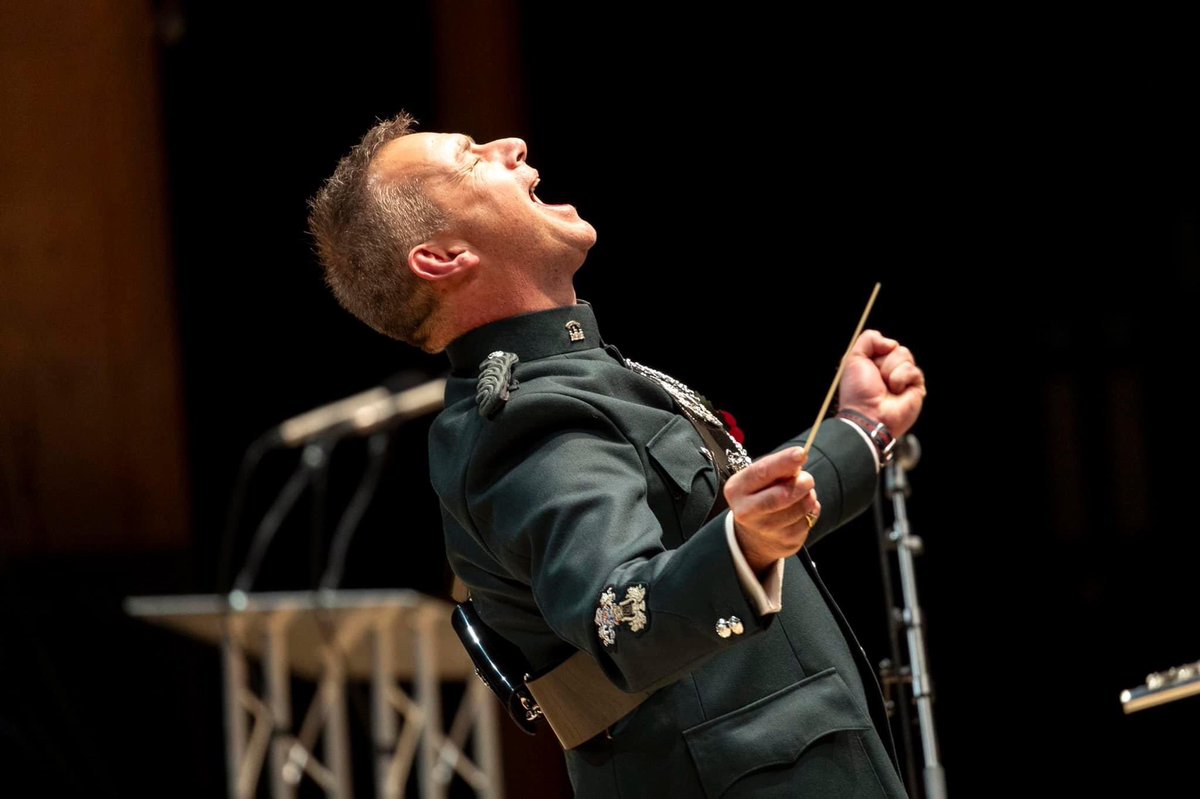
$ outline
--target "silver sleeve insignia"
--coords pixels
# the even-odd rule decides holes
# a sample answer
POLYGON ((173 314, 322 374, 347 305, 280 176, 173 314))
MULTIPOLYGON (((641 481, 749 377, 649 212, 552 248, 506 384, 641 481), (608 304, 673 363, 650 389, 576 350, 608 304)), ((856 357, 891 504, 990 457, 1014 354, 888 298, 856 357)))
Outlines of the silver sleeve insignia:
POLYGON ((516 354, 503 351, 494 351, 480 365, 480 374, 477 381, 476 398, 479 414, 485 418, 491 419, 509 399, 511 391, 517 389, 519 384, 512 376, 513 368, 519 359, 516 354))
POLYGON ((632 632, 639 632, 645 628, 648 622, 646 607, 646 585, 636 585, 628 588, 624 600, 618 603, 612 586, 607 587, 601 595, 595 615, 595 622, 598 628, 598 636, 605 646, 612 646, 615 642, 616 627, 621 624, 626 624, 632 632))

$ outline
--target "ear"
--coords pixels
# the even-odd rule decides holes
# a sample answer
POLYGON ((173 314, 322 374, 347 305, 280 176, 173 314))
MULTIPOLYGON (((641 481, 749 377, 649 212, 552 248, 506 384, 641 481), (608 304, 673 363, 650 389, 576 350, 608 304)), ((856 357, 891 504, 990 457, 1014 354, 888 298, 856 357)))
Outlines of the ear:
POLYGON ((449 246, 430 241, 418 245, 411 250, 408 256, 408 266, 413 273, 425 280, 437 281, 457 275, 463 275, 478 264, 479 256, 460 242, 449 246))

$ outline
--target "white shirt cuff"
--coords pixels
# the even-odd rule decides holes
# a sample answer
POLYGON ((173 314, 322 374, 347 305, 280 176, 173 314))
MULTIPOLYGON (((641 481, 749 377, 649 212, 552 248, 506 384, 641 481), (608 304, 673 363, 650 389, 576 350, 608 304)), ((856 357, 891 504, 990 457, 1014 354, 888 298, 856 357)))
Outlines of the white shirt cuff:
POLYGON ((782 583, 784 572, 784 559, 779 559, 763 581, 760 581, 750 567, 736 539, 733 516, 731 511, 726 511, 725 525, 728 544, 741 585, 760 615, 765 615, 779 612, 781 608, 782 583))
POLYGON ((876 473, 880 472, 878 449, 867 433, 857 424, 851 421, 838 417, 834 417, 854 429, 870 449, 875 466, 876 473))

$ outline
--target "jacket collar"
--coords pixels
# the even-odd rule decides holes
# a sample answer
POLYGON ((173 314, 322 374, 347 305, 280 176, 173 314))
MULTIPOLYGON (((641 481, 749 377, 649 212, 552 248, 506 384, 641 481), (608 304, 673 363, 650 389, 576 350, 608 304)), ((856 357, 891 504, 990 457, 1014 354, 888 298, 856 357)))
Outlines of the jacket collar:
POLYGON ((445 348, 455 375, 474 375, 478 370, 479 364, 495 351, 513 352, 524 362, 570 352, 578 352, 599 348, 603 344, 591 305, 580 299, 576 305, 556 308, 513 316, 495 321, 469 331, 453 341, 445 348))

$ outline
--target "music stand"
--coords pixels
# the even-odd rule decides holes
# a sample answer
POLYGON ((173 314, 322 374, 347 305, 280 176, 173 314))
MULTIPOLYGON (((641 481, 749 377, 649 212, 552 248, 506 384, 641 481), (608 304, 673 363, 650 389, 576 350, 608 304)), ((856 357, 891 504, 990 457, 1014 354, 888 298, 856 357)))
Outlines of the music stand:
POLYGON ((342 590, 323 592, 266 592, 237 596, 235 610, 226 595, 128 597, 124 607, 130 615, 220 647, 222 659, 228 793, 231 799, 253 799, 264 762, 268 759, 272 799, 294 799, 299 780, 306 774, 325 789, 327 796, 348 799, 353 795, 345 692, 346 680, 370 680, 372 735, 374 745, 376 796, 380 799, 400 799, 415 761, 421 799, 442 799, 455 771, 470 785, 478 798, 503 799, 496 699, 474 675, 473 666, 449 624, 451 605, 411 590, 342 590), (290 674, 316 681, 318 687, 297 733, 293 733, 290 674), (447 734, 442 730, 441 683, 466 681, 466 691, 447 734), (262 697, 251 690, 248 657, 259 661, 262 671, 262 697), (465 740, 473 731, 473 760, 464 753, 465 740), (323 733, 322 763, 313 752, 323 733), (413 685, 411 696, 400 687, 403 680, 413 685))

